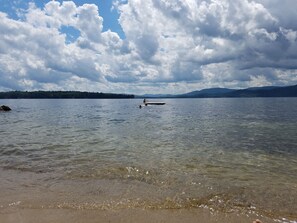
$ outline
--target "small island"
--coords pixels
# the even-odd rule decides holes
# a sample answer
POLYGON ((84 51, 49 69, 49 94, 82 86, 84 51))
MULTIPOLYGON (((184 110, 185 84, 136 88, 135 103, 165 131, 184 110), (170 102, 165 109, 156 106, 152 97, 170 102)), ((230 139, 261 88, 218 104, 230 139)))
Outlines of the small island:
POLYGON ((125 99, 134 98, 134 95, 126 94, 120 94, 96 92, 91 92, 69 91, 11 91, 9 92, 0 92, 0 99, 125 99))

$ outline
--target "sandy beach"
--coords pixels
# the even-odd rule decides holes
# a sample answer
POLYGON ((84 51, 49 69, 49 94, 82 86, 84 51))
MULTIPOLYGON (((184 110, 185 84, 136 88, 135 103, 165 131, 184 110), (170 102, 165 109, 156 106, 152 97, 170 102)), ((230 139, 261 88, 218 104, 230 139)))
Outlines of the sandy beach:
MULTIPOLYGON (((2 209, 0 212, 0 223, 32 223, 30 222, 38 223, 66 223, 70 222, 75 223, 97 223, 101 222, 120 223, 132 223, 136 222, 149 223, 180 223, 178 222, 195 223, 199 222, 208 223, 213 223, 217 222, 224 223, 251 223, 258 216, 247 216, 234 213, 225 214, 219 213, 212 213, 208 210, 201 209, 183 210, 154 210, 132 209, 110 210, 82 210, 60 209, 25 209, 13 207, 6 209, 2 209)), ((274 222, 268 219, 260 219, 265 223, 274 222)))

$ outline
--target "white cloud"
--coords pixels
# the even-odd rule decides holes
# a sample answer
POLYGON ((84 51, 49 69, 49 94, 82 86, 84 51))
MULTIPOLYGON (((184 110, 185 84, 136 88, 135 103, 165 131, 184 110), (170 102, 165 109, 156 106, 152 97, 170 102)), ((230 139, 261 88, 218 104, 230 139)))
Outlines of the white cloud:
POLYGON ((99 15, 100 7, 93 4, 76 5, 73 1, 50 1, 42 8, 38 8, 32 2, 27 10, 23 11, 22 20, 13 20, 0 11, 0 90, 26 89, 91 90, 96 91, 142 93, 140 92, 177 93, 209 87, 245 87, 264 84, 278 85, 287 84, 296 84, 297 68, 297 29, 296 22, 297 16, 293 8, 294 0, 286 0, 281 4, 276 0, 245 0, 239 1, 217 0, 128 0, 113 3, 120 15, 119 21, 127 39, 121 39, 118 34, 109 30, 103 32, 103 18, 99 15), (69 42, 68 35, 62 30, 69 26, 79 34, 69 42))

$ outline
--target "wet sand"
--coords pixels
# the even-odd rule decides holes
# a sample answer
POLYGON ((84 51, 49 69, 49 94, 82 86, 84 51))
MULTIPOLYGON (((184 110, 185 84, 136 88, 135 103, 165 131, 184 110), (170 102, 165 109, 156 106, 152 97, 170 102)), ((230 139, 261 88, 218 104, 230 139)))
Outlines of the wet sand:
POLYGON ((251 223, 256 219, 260 219, 264 223, 276 222, 274 218, 280 219, 280 215, 269 212, 242 207, 238 207, 228 208, 228 199, 226 205, 219 202, 220 206, 213 205, 209 200, 216 197, 207 197, 192 204, 175 202, 174 197, 170 197, 174 200, 158 200, 156 196, 160 193, 165 196, 166 189, 158 191, 156 187, 141 183, 137 181, 99 180, 65 180, 53 181, 49 180, 47 184, 43 184, 45 179, 50 179, 49 174, 35 174, 35 173, 7 170, 5 171, 0 171, 0 199, 0 222, 3 223, 39 223, 45 223, 50 222, 54 223, 79 222, 84 223, 107 222, 121 222, 126 223, 141 222, 145 223, 156 222, 184 222, 188 223, 195 222, 245 223, 251 223))
MULTIPOLYGON (((68 222, 77 223, 92 223, 107 222, 114 223, 112 222, 123 223, 165 223, 178 223, 182 222, 189 223, 195 223, 199 222, 206 223, 213 223, 217 222, 224 223, 251 223, 258 217, 254 216, 247 216, 234 213, 225 214, 219 213, 212 213, 208 210, 201 209, 183 210, 185 209, 177 210, 154 210, 132 209, 110 210, 82 210, 60 209, 31 209, 9 208, 0 211, 0 223, 17 223, 15 222, 23 223, 64 223, 68 222)), ((274 221, 267 219, 261 219, 263 223, 269 223, 274 221)))

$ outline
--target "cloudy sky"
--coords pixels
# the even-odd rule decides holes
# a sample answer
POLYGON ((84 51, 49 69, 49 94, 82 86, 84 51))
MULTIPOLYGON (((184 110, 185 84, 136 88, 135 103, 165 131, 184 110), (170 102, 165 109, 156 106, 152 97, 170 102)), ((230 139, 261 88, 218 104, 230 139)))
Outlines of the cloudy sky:
POLYGON ((72 90, 123 93, 183 93, 204 88, 217 87, 240 88, 271 85, 297 85, 297 0, 144 0, 78 0, 68 1, 32 0, 0 0, 0 91, 19 90, 72 90))

